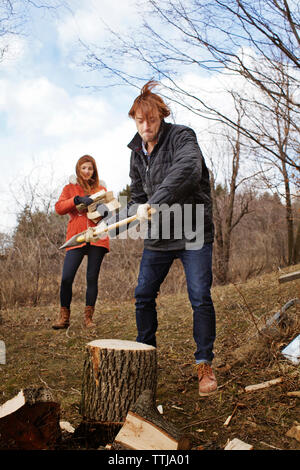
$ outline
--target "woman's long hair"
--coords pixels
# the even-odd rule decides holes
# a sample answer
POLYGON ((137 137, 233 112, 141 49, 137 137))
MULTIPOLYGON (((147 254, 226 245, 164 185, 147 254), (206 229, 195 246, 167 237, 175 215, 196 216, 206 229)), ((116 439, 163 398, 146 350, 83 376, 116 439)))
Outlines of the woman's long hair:
POLYGON ((86 194, 90 194, 97 191, 97 190, 99 186, 99 179, 97 167, 95 160, 92 156, 88 155, 84 155, 77 161, 76 168, 76 174, 78 183, 84 190, 86 194), (80 168, 82 164, 88 162, 92 163, 94 171, 92 177, 87 181, 86 181, 81 177, 80 172, 80 168))

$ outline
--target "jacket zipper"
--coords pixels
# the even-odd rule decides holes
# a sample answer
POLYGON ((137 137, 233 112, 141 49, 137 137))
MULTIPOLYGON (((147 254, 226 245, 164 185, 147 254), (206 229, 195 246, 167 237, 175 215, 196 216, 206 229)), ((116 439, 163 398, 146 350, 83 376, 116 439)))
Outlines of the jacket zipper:
POLYGON ((150 198, 153 193, 152 186, 150 178, 150 161, 149 157, 144 154, 143 152, 139 152, 143 165, 145 169, 145 178, 147 189, 149 189, 151 194, 149 195, 147 194, 148 198, 149 196, 150 198), (147 157, 147 161, 146 163, 146 159, 147 157))

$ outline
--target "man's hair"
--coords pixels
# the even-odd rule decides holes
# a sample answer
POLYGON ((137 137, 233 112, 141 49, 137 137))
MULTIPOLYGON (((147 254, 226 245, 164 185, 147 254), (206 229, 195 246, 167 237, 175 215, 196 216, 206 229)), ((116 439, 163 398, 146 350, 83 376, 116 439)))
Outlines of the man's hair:
POLYGON ((129 116, 134 119, 138 110, 143 114, 141 115, 148 117, 152 114, 158 115, 160 119, 164 119, 165 117, 169 116, 171 112, 169 108, 160 96, 154 93, 152 93, 152 89, 158 85, 158 82, 150 79, 143 87, 139 96, 135 99, 133 104, 129 112, 129 116))
POLYGON ((96 190, 99 186, 99 179, 97 167, 95 159, 91 156, 89 155, 85 155, 81 157, 80 157, 76 165, 76 172, 77 180, 80 186, 85 190, 86 194, 90 194, 96 190), (88 162, 92 163, 93 167, 93 174, 90 180, 87 182, 81 177, 80 172, 80 168, 82 164, 88 162))

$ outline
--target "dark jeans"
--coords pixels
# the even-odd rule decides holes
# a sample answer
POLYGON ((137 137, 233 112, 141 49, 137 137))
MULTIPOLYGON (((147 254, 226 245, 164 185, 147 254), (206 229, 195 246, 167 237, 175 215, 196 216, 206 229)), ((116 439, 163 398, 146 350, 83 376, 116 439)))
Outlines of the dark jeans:
POLYGON ((95 306, 98 293, 98 280, 100 269, 100 267, 107 249, 102 247, 91 245, 88 242, 85 246, 67 251, 64 262, 60 290, 60 298, 61 306, 64 307, 70 308, 72 297, 72 286, 77 271, 85 255, 88 257, 86 278, 87 282, 86 297, 86 306, 95 306))
MULTIPOLYGON (((136 318, 138 334, 137 341, 151 345, 156 347, 156 333, 158 325, 156 307, 156 300, 160 287, 168 272, 173 262, 176 258, 180 259, 184 267, 189 297, 193 311, 193 335, 197 348, 195 354, 195 358, 197 362, 205 361, 211 362, 214 356, 213 351, 213 346, 216 334, 216 329, 215 312, 210 292, 212 281, 212 243, 203 245, 202 249, 196 250, 187 250, 165 251, 144 250, 141 262, 138 284, 135 290, 136 308, 136 318)), ((178 321, 178 329, 181 325, 178 321)))

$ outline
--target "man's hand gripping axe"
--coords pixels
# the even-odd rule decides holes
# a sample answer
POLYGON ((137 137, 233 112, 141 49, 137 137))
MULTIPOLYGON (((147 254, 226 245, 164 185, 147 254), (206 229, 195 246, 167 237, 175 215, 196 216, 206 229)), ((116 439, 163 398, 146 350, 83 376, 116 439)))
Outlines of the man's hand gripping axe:
MULTIPOLYGON (((110 231, 129 224, 137 219, 137 214, 133 215, 133 216, 123 219, 122 220, 109 225, 104 224, 100 222, 96 227, 90 227, 86 230, 82 232, 75 235, 71 238, 63 245, 58 249, 65 249, 63 248, 78 246, 86 242, 96 241, 101 238, 101 236, 109 232, 110 231)), ((149 211, 150 215, 153 215, 156 211, 150 208, 149 211)))

